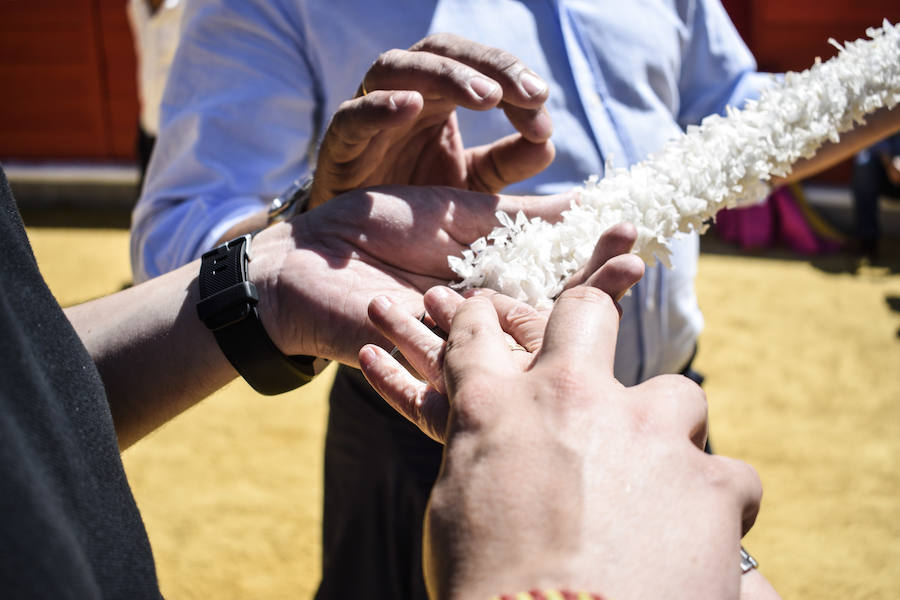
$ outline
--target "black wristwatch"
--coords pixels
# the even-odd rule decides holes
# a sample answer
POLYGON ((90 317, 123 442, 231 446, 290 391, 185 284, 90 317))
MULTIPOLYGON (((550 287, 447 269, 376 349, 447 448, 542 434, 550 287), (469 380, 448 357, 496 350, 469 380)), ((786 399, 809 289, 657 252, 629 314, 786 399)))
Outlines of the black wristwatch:
POLYGON ((202 257, 199 279, 200 301, 196 304, 199 317, 213 333, 223 353, 238 372, 255 390, 266 395, 274 395, 292 390, 309 382, 328 364, 329 360, 308 356, 287 356, 272 342, 261 321, 257 307, 259 298, 256 286, 248 280, 247 265, 250 259, 250 235, 244 235, 205 253, 202 257))

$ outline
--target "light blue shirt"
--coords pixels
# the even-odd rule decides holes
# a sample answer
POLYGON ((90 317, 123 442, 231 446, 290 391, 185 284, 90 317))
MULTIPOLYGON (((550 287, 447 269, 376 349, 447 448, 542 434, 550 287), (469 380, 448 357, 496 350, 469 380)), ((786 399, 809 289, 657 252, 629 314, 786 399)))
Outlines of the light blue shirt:
MULTIPOLYGON (((515 193, 549 193, 571 189, 592 174, 603 174, 605 160, 624 167, 646 158, 687 125, 756 96, 769 77, 755 72, 756 64, 718 1, 710 0, 430 0, 211 0, 187 3, 182 36, 161 108, 161 130, 143 193, 133 217, 132 255, 135 278, 142 281, 196 258, 236 222, 264 208, 268 201, 314 164, 317 145, 339 103, 353 96, 374 58, 390 48, 406 48, 433 32, 451 32, 513 53, 551 85, 548 108, 554 124, 555 161, 547 170, 504 191, 515 193)), ((623 383, 632 384, 659 373, 678 372, 690 358, 703 323, 693 288, 699 240, 693 235, 675 243, 674 271, 654 267, 624 301, 615 372, 623 383)), ((485 144, 514 131, 501 111, 474 112, 458 110, 465 145, 485 144)))

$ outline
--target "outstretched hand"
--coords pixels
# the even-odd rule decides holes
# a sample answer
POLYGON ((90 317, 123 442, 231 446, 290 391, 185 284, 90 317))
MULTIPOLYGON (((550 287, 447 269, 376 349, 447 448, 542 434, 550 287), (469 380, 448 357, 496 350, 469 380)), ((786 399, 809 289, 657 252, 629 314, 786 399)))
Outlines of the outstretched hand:
POLYGON ((527 215, 554 220, 571 205, 571 195, 525 197, 484 194, 444 187, 394 186, 348 192, 317 209, 262 231, 253 239, 253 260, 249 263, 250 275, 260 293, 259 308, 263 323, 272 340, 285 354, 304 354, 334 359, 349 365, 357 365, 358 349, 368 342, 392 346, 367 318, 368 303, 376 296, 388 295, 411 316, 424 312, 423 295, 427 289, 456 279, 447 262, 448 255, 458 255, 477 238, 486 235, 496 224, 495 212, 501 210, 514 214, 521 210, 527 215))
POLYGON ((367 72, 356 98, 344 102, 334 115, 320 147, 310 203, 312 208, 343 192, 360 187, 388 184, 442 185, 483 192, 498 192, 509 184, 536 175, 553 161, 554 148, 549 140, 553 126, 544 104, 549 94, 548 85, 511 54, 450 34, 431 34, 407 50, 391 50, 381 55, 367 72), (485 146, 464 149, 455 113, 457 106, 473 110, 502 108, 517 132, 485 146))
MULTIPOLYGON (((629 389, 614 380, 613 367, 619 315, 613 297, 595 287, 582 285, 563 292, 550 315, 538 352, 528 362, 517 359, 521 351, 512 350, 494 299, 479 295, 463 300, 453 315, 443 359, 443 384, 451 406, 444 438, 446 445, 442 469, 431 495, 424 528, 424 569, 431 598, 486 598, 531 589, 583 589, 609 598, 737 598, 740 587, 739 539, 755 520, 761 493, 758 477, 746 463, 702 453, 707 427, 707 408, 703 391, 683 376, 659 377, 629 389)), ((362 364, 370 376, 379 351, 371 347, 362 350, 362 364)))
MULTIPOLYGON (((372 322, 395 346, 405 359, 404 363, 375 345, 363 349, 360 355, 360 364, 371 385, 398 411, 419 427, 426 435, 439 442, 445 441, 450 406, 444 381, 443 364, 445 338, 415 317, 402 305, 384 295, 373 299, 369 307, 369 316, 372 322), (407 366, 412 367, 419 377, 408 371, 407 366)), ((643 262, 629 253, 637 233, 632 225, 622 223, 604 232, 586 269, 576 275, 579 282, 602 290, 617 302, 643 275, 643 262)), ((524 369, 528 367, 541 347, 550 311, 536 309, 524 303, 484 288, 470 292, 488 298, 495 308, 509 346, 506 353, 524 369)), ((425 293, 424 300, 426 313, 440 331, 450 331, 454 315, 465 298, 448 287, 435 287, 425 293)))

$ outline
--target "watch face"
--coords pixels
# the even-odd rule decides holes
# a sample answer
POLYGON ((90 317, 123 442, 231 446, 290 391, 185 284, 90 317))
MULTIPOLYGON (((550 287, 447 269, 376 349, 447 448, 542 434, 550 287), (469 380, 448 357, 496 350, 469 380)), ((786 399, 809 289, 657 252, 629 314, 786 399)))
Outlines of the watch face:
POLYGON ((268 212, 269 216, 273 216, 274 214, 278 214, 284 207, 286 203, 284 201, 281 196, 279 196, 272 200, 268 208, 268 212))
POLYGON ((268 217, 270 222, 276 217, 277 217, 290 207, 290 202, 285 200, 283 196, 278 196, 270 204, 268 210, 268 217))
POLYGON ((269 224, 284 220, 296 214, 300 214, 307 209, 311 192, 313 178, 311 176, 301 180, 295 180, 287 190, 273 200, 268 209, 268 220, 269 224))

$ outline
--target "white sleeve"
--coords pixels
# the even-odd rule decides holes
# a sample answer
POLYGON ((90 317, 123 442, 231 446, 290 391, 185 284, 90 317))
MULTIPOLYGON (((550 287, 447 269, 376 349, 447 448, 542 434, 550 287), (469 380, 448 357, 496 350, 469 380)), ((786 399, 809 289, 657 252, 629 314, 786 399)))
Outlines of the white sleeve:
POLYGON ((269 0, 215 0, 189 3, 185 8, 181 39, 171 69, 161 108, 160 131, 141 197, 133 213, 131 239, 132 268, 137 282, 173 269, 198 257, 235 223, 256 212, 308 168, 322 124, 318 86, 303 38, 300 17, 280 2, 269 0))
POLYGON ((719 0, 697 0, 690 23, 690 41, 686 49, 679 83, 680 105, 677 122, 683 127, 697 123, 710 114, 723 114, 727 104, 740 109, 746 100, 758 97, 762 90, 772 83, 771 75, 757 72, 756 61, 736 30, 730 18, 719 0))

